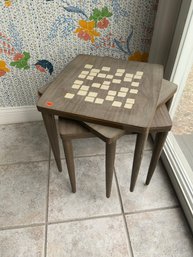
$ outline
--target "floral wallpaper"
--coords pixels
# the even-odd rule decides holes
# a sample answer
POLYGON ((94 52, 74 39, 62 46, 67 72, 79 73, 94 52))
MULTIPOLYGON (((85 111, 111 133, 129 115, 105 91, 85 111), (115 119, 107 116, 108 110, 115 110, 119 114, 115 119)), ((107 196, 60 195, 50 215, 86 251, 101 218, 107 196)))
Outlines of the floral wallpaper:
POLYGON ((37 90, 40 87, 53 80, 57 75, 73 58, 79 54, 87 54, 105 56, 110 56, 117 58, 132 60, 147 61, 153 31, 153 27, 158 3, 158 0, 78 0, 0 0, 0 12, 1 16, 0 31, 0 107, 13 106, 35 105, 37 90))

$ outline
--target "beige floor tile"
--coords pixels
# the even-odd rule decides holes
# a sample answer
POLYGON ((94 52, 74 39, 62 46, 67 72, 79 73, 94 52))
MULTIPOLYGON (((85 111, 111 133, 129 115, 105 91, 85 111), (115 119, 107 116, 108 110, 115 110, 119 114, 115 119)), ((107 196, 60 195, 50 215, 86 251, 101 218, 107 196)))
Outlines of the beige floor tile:
MULTIPOLYGON (((90 156, 95 155, 104 155, 105 153, 105 143, 98 138, 84 138, 82 139, 78 139, 72 140, 73 149, 74 157, 90 156)), ((64 156, 64 152, 61 139, 59 140, 61 159, 65 158, 64 156)), ((53 160, 54 158, 53 153, 51 153, 51 159, 53 160)))
POLYGON ((121 210, 116 186, 114 181, 112 189, 111 198, 107 199, 105 195, 105 177, 104 158, 101 156, 97 157, 87 157, 75 159, 76 174, 77 180, 77 191, 75 194, 71 192, 71 188, 70 185, 65 161, 62 162, 63 166, 63 172, 59 173, 56 168, 55 163, 52 163, 51 168, 50 188, 49 201, 49 221, 62 221, 72 219, 76 219, 104 215, 121 213, 121 210))
POLYGON ((131 193, 129 189, 130 187, 130 180, 132 164, 133 155, 129 154, 117 155, 116 158, 116 162, 115 167, 117 175, 122 198, 125 212, 132 212, 151 209, 157 208, 170 207, 178 205, 178 201, 177 201, 173 190, 168 178, 165 173, 163 167, 160 163, 156 169, 153 177, 149 186, 144 185, 149 164, 151 155, 151 151, 145 152, 140 171, 134 192, 131 193))
POLYGON ((24 162, 37 161, 44 160, 48 160, 49 156, 48 155, 49 146, 48 148, 48 141, 44 127, 42 122, 31 122, 29 123, 25 123, 5 125, 0 125, 0 164, 4 164, 24 162))
POLYGON ((44 255, 44 227, 34 227, 32 228, 24 228, 20 229, 8 230, 0 231, 0 257, 43 257, 44 255))
MULTIPOLYGON (((87 156, 101 154, 105 155, 105 144, 101 139, 97 138, 89 138, 91 139, 86 139, 74 140, 73 142, 74 152, 75 156, 87 156)), ((125 136, 122 138, 118 140, 117 145, 116 151, 121 153, 128 152, 132 152, 134 148, 135 136, 132 136, 128 135, 130 136, 125 136)))
POLYGON ((40 223, 45 221, 46 202, 47 186, 48 166, 48 162, 33 162, 35 163, 23 164, 16 164, 12 165, 0 166, 0 227, 5 227, 22 225, 26 225, 34 223, 40 223))
MULTIPOLYGON (((75 157, 85 156, 100 155, 104 155, 105 153, 105 144, 101 139, 97 138, 88 138, 86 139, 80 139, 72 140, 73 144, 74 154, 75 157)), ((131 152, 133 153, 135 145, 136 136, 134 135, 128 135, 121 137, 117 142, 116 153, 124 153, 131 152)), ((152 146, 151 145, 150 141, 148 141, 146 145, 145 150, 150 150, 152 146)), ((60 139, 61 158, 62 157, 63 159, 64 155, 62 144, 60 139)), ((53 153, 52 155, 52 160, 53 158, 53 153)))
MULTIPOLYGON (((136 139, 136 135, 134 134, 130 134, 132 135, 126 135, 120 138, 117 142, 117 153, 129 153, 129 152, 133 153, 134 151, 136 139)), ((147 142, 145 146, 145 150, 150 150, 152 147, 151 140, 147 140, 147 142)))
POLYGON ((135 257, 153 257, 157 256, 162 257, 193 257, 193 238, 188 226, 180 209, 171 209, 169 210, 163 210, 151 212, 143 213, 128 215, 127 220, 131 241, 132 246, 135 257))
POLYGON ((106 218, 73 222, 53 225, 48 225, 48 257, 54 257, 52 256, 63 257, 105 257, 109 256, 114 257, 130 257, 128 249, 126 233, 125 232, 124 223, 121 217, 113 217, 111 218, 106 218))
POLYGON ((101 140, 98 138, 84 138, 86 139, 81 139, 73 140, 74 157, 75 156, 77 157, 82 156, 89 156, 94 155, 105 154, 105 143, 101 140))

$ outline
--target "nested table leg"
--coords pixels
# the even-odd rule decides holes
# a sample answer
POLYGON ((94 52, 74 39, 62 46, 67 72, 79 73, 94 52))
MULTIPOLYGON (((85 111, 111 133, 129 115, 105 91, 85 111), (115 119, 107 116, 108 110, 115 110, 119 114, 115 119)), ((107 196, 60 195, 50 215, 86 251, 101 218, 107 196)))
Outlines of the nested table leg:
POLYGON ((71 184, 72 192, 75 193, 76 191, 76 184, 75 169, 74 164, 73 149, 72 142, 73 141, 69 140, 62 139, 64 151, 66 159, 67 167, 70 180, 71 184))
POLYGON ((137 137, 135 149, 133 163, 131 178, 130 187, 130 191, 133 192, 134 190, 134 189, 138 175, 142 159, 143 155, 143 152, 148 135, 148 131, 145 133, 141 134, 141 133, 137 135, 137 137))
POLYGON ((51 146, 51 148, 53 152, 56 163, 59 171, 62 171, 62 167, 61 163, 60 154, 59 144, 57 131, 55 119, 53 115, 42 112, 42 115, 44 123, 47 133, 51 146))
POLYGON ((168 132, 159 132, 161 133, 157 133, 155 141, 155 143, 152 156, 151 159, 150 165, 148 171, 147 177, 146 179, 146 183, 144 184, 148 185, 149 184, 155 170, 156 166, 161 154, 163 147, 164 144, 167 137, 168 132))
POLYGON ((116 148, 116 141, 110 144, 106 143, 106 197, 109 198, 111 193, 112 181, 113 177, 114 165, 115 156, 116 148))

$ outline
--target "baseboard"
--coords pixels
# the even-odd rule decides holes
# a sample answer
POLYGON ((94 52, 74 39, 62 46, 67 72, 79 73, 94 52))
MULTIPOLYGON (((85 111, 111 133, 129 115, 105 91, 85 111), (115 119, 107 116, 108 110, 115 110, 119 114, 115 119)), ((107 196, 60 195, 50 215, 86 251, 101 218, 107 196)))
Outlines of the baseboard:
POLYGON ((40 113, 35 106, 23 106, 19 107, 1 107, 0 110, 0 124, 5 124, 18 123, 27 122, 43 120, 40 113))

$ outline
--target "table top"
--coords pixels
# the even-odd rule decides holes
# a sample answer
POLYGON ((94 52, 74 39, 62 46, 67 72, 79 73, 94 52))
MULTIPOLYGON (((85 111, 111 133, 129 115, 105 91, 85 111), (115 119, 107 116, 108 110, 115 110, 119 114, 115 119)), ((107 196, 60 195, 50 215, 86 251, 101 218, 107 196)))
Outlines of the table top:
POLYGON ((74 119, 122 128, 133 128, 136 132, 145 131, 150 125, 157 107, 157 103, 161 87, 163 75, 163 68, 161 65, 137 62, 125 61, 108 57, 103 57, 84 55, 79 55, 71 62, 64 69, 51 84, 52 84, 38 101, 37 106, 39 111, 74 119))

